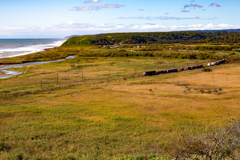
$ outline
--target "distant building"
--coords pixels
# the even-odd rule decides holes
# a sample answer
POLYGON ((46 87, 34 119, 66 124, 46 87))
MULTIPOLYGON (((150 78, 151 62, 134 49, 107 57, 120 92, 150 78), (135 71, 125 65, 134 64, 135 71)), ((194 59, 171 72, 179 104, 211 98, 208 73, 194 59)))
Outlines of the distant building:
POLYGON ((108 45, 103 45, 104 48, 108 47, 106 46, 108 45))
POLYGON ((141 48, 141 46, 137 46, 137 48, 141 48))
POLYGON ((114 48, 119 48, 119 46, 114 46, 114 48))

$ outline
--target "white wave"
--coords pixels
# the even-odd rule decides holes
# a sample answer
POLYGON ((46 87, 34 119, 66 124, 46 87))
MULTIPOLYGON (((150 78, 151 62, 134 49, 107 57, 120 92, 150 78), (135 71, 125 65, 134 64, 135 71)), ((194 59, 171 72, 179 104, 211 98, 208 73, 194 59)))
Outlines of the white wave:
POLYGON ((66 40, 59 40, 57 41, 56 41, 50 44, 41 44, 28 46, 15 48, 7 49, 0 49, 0 58, 7 58, 19 56, 24 55, 30 54, 38 52, 44 51, 44 49, 48 49, 61 46, 66 40))

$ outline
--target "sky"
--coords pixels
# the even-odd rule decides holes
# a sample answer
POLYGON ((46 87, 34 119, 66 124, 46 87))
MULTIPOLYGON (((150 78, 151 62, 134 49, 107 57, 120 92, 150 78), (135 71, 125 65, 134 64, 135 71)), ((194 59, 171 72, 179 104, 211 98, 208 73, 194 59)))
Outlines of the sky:
POLYGON ((240 28, 240 18, 239 14, 240 0, 152 0, 80 0, 0 0, 0 38, 63 38, 72 35, 87 35, 105 33, 128 32, 160 32, 173 31, 196 30, 238 29, 240 28))

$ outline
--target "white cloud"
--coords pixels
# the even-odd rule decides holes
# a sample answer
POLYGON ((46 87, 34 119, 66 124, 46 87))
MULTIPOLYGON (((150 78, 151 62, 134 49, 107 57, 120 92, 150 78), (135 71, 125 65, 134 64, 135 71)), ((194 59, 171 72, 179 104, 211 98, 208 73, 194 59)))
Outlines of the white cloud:
POLYGON ((211 3, 210 6, 222 7, 218 4, 218 3, 211 3))
POLYGON ((184 5, 184 9, 191 7, 194 8, 200 8, 204 7, 198 4, 191 4, 189 5, 184 5))
POLYGON ((215 24, 210 23, 206 25, 201 24, 185 25, 178 25, 168 26, 157 24, 147 23, 143 25, 133 25, 116 24, 118 25, 102 23, 104 24, 102 24, 79 23, 72 21, 68 21, 70 22, 58 24, 51 27, 16 27, 0 26, 0 36, 6 36, 27 35, 31 36, 32 35, 41 35, 45 34, 46 35, 51 34, 48 36, 55 35, 62 35, 63 37, 68 35, 75 34, 90 34, 118 32, 142 32, 155 31, 159 32, 164 31, 174 31, 195 30, 210 30, 231 29, 235 29, 240 28, 240 25, 233 25, 222 23, 224 24, 213 25, 215 24))
POLYGON ((178 17, 162 16, 153 17, 149 16, 145 17, 143 16, 139 16, 137 17, 118 17, 118 19, 138 19, 153 20, 194 20, 198 19, 207 20, 212 20, 217 19, 217 17, 211 18, 202 18, 198 16, 194 17, 178 17))
POLYGON ((71 21, 67 23, 63 23, 55 26, 52 28, 60 30, 62 29, 85 30, 109 30, 122 29, 127 31, 130 29, 144 30, 161 29, 158 31, 165 31, 192 30, 207 30, 226 29, 233 29, 240 28, 240 24, 239 26, 227 24, 221 24, 215 25, 211 23, 210 23, 206 25, 201 24, 187 25, 182 25, 166 26, 157 24, 147 23, 144 25, 132 25, 126 26, 122 24, 115 25, 111 24, 97 24, 97 25, 86 23, 78 23, 71 21))
POLYGON ((102 1, 99 0, 90 0, 88 1, 83 2, 85 3, 98 3, 102 1))
POLYGON ((186 13, 191 11, 188 10, 183 10, 180 12, 185 12, 186 13))
POLYGON ((74 7, 74 9, 69 9, 72 11, 88 11, 97 10, 109 8, 117 8, 124 7, 124 5, 116 4, 107 4, 104 6, 100 6, 102 5, 96 6, 95 5, 89 6, 82 6, 74 7))

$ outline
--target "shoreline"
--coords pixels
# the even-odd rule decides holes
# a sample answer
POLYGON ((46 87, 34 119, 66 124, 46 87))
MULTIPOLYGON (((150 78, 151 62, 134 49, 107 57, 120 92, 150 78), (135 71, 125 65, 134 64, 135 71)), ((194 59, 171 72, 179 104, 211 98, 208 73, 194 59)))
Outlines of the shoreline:
POLYGON ((43 51, 47 51, 53 49, 54 49, 61 46, 67 39, 56 39, 56 41, 52 41, 48 43, 40 43, 42 42, 37 43, 37 42, 33 44, 21 44, 21 46, 17 46, 20 44, 16 44, 16 47, 8 48, 0 48, 0 59, 10 58, 19 57, 17 56, 22 56, 30 54, 38 53, 43 51))

